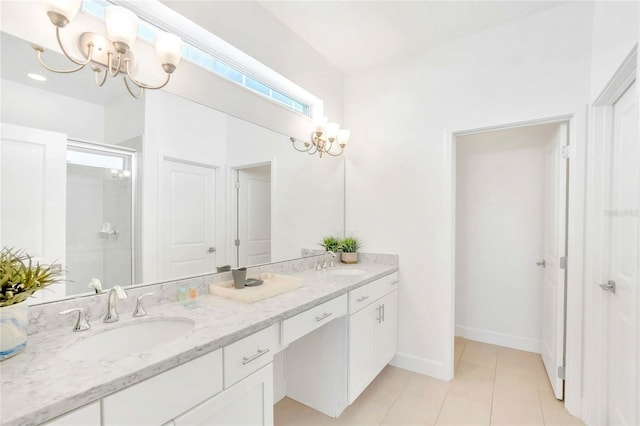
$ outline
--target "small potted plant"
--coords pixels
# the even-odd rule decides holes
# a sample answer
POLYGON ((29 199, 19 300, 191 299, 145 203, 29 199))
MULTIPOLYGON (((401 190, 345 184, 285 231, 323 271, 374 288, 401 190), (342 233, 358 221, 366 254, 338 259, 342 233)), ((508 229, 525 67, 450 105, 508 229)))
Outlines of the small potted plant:
POLYGON ((340 251, 342 247, 342 244, 340 240, 332 236, 326 236, 328 237, 324 237, 323 242, 320 244, 324 247, 325 251, 331 251, 337 255, 339 261, 340 251))
POLYGON ((341 244, 342 258, 342 262, 348 264, 356 264, 358 261, 358 251, 360 247, 360 243, 357 239, 352 237, 348 237, 343 240, 341 244))
POLYGON ((49 265, 41 265, 38 261, 34 263, 31 257, 22 250, 11 249, 4 246, 0 252, 0 361, 12 356, 23 350, 26 346, 28 319, 28 305, 23 302, 35 292, 59 281, 61 271, 49 265))

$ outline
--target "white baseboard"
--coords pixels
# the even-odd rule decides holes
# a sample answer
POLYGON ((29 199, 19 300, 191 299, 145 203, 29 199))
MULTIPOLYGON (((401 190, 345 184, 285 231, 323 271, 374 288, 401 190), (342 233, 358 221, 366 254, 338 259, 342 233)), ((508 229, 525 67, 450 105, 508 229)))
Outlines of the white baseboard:
POLYGON ((409 354, 398 352, 390 363, 393 366, 429 376, 442 380, 448 381, 452 380, 452 372, 448 372, 444 364, 440 362, 424 358, 417 357, 409 354))
POLYGON ((455 335, 472 340, 490 344, 493 344, 505 347, 537 353, 541 353, 541 340, 495 332, 488 330, 462 326, 455 326, 455 335))

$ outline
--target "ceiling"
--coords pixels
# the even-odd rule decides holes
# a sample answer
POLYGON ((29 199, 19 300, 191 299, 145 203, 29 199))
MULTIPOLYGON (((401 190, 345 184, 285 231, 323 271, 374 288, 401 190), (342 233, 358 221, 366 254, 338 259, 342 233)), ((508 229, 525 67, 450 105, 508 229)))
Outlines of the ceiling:
POLYGON ((567 3, 566 1, 326 1, 296 1, 258 1, 261 5, 303 39, 345 75, 353 73, 378 64, 405 58, 463 37, 567 3))
MULTIPOLYGON (((122 81, 113 81, 109 78, 103 87, 97 87, 93 73, 88 66, 80 71, 70 74, 59 74, 48 71, 39 64, 36 53, 29 42, 3 32, 0 35, 0 44, 2 48, 2 53, 0 71, 0 78, 12 81, 36 88, 53 92, 66 96, 102 105, 126 94, 126 90, 122 81), (28 77, 27 73, 35 73, 48 78, 43 82, 34 80, 28 77)), ((69 69, 75 67, 73 63, 58 53, 48 50, 43 53, 43 60, 51 67, 61 69, 69 69)))

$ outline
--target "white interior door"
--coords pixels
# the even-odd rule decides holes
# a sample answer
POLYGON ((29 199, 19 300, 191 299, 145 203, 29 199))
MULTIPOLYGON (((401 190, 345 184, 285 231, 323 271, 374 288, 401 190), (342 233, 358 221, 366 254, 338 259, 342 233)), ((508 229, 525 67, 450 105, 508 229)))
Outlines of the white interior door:
MULTIPOLYGON (((67 138, 65 134, 6 124, 2 124, 0 128, 1 135, 0 152, 0 245, 24 250, 36 260, 47 264, 56 263, 65 269, 66 207, 66 150, 67 138)), ((50 286, 47 290, 36 293, 35 297, 28 299, 30 303, 56 299, 65 295, 65 283, 61 282, 50 286)))
POLYGON ((237 266, 245 266, 271 262, 271 165, 266 165, 238 170, 237 188, 238 192, 238 241, 239 239, 237 266))
POLYGON ((638 317, 640 274, 640 146, 638 130, 638 101, 637 84, 633 83, 613 106, 613 134, 608 175, 608 207, 605 211, 605 275, 601 286, 607 293, 605 300, 607 317, 605 329, 608 336, 607 367, 607 399, 608 425, 640 425, 640 391, 638 317))
POLYGON ((161 272, 163 280, 216 271, 215 234, 215 169, 164 158, 162 163, 163 177, 161 200, 161 230, 162 252, 161 272))
POLYGON ((563 380, 560 376, 558 369, 564 366, 565 318, 565 296, 566 270, 561 267, 562 258, 566 256, 567 202, 567 159, 563 158, 563 148, 567 143, 567 125, 563 123, 558 128, 545 147, 545 165, 544 248, 544 256, 545 266, 543 276, 542 321, 542 358, 552 387, 556 398, 563 399, 563 380))

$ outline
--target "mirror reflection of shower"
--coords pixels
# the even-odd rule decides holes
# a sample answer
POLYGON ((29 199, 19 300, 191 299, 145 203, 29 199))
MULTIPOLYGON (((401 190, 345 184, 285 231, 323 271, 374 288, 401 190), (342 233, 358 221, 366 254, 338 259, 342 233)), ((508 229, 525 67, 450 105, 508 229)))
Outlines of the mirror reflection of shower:
POLYGON ((104 146, 70 141, 67 150, 67 220, 66 245, 67 295, 88 292, 87 285, 92 278, 99 278, 104 290, 117 285, 126 286, 135 282, 134 247, 134 183, 135 153, 127 150, 104 146))

